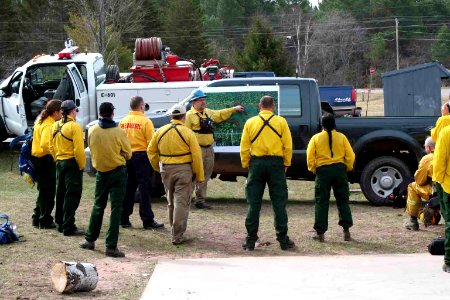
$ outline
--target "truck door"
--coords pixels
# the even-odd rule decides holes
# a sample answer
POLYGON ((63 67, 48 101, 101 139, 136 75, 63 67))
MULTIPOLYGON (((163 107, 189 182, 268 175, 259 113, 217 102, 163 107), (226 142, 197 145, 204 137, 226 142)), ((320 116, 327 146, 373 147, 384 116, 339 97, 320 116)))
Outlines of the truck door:
POLYGON ((74 100, 79 110, 77 117, 77 122, 84 128, 89 122, 89 112, 88 93, 87 89, 85 85, 82 77, 75 64, 68 64, 67 67, 67 71, 73 83, 75 99, 74 100))
POLYGON ((1 103, 3 110, 3 117, 7 130, 10 134, 21 135, 25 133, 28 127, 27 124, 24 104, 22 96, 22 92, 24 79, 24 72, 20 71, 16 71, 6 85, 2 87, 1 103))

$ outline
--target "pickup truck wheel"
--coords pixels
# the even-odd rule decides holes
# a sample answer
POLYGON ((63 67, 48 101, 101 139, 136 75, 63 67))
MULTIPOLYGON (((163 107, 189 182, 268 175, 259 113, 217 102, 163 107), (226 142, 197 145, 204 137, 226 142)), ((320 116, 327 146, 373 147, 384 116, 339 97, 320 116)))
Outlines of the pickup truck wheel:
POLYGON ((393 189, 401 183, 405 177, 410 176, 410 171, 407 165, 399 159, 389 156, 383 156, 375 159, 369 162, 364 169, 361 175, 360 182, 360 186, 365 197, 374 205, 387 205, 386 197, 392 193, 393 189))
POLYGON ((7 139, 8 138, 8 134, 6 128, 6 127, 2 118, 1 116, 0 119, 0 150, 7 147, 4 147, 4 145, 3 141, 7 139))

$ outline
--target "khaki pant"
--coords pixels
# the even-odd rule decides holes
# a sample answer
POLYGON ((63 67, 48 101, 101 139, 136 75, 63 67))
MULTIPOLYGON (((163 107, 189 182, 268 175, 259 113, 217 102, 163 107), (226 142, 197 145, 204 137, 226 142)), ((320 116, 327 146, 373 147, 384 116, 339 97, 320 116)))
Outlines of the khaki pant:
POLYGON ((203 166, 204 170, 204 174, 205 180, 201 183, 196 183, 195 186, 196 203, 204 203, 207 197, 207 183, 211 176, 213 171, 214 163, 214 150, 213 146, 209 146, 211 147, 203 147, 201 148, 202 152, 203 166))
POLYGON ((183 235, 186 231, 191 201, 193 183, 192 185, 193 175, 191 164, 179 164, 177 165, 164 165, 163 170, 161 173, 163 183, 165 187, 168 204, 168 212, 170 225, 172 226, 172 242, 178 242, 183 240, 183 235))
POLYGON ((421 186, 416 183, 417 182, 413 182, 408 185, 407 193, 407 197, 406 212, 409 216, 417 217, 419 209, 422 207, 422 199, 428 200, 432 192, 431 185, 425 185, 421 186))

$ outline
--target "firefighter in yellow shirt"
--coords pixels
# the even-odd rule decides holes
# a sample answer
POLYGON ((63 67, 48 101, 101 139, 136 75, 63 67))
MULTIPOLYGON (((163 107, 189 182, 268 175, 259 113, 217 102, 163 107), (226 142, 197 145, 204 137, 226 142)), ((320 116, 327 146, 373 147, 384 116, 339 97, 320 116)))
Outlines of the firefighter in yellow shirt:
POLYGON ((88 228, 85 235, 85 242, 79 244, 81 248, 93 250, 95 247, 95 241, 99 238, 104 213, 109 195, 111 207, 110 221, 105 241, 106 246, 105 255, 112 257, 123 257, 126 255, 117 248, 121 215, 122 203, 125 197, 126 189, 126 180, 127 176, 125 162, 131 158, 131 147, 127 137, 124 131, 118 127, 113 119, 115 109, 111 102, 103 102, 99 108, 99 123, 89 129, 88 140, 88 144, 91 151, 93 167, 97 170, 95 192, 95 199, 88 228))
POLYGON ((132 226, 129 218, 133 211, 135 194, 138 187, 141 196, 139 208, 139 213, 144 229, 154 229, 161 228, 165 225, 155 221, 151 205, 151 196, 152 168, 146 152, 151 139, 154 134, 154 127, 152 121, 146 117, 144 113, 145 109, 145 104, 143 98, 139 96, 135 96, 130 99, 130 106, 131 110, 128 115, 121 120, 119 125, 125 132, 130 142, 132 151, 132 157, 127 163, 127 170, 128 174, 125 199, 122 206, 121 225, 124 229, 132 226))
POLYGON ((445 221, 445 240, 444 245, 445 249, 443 271, 450 273, 450 147, 449 149, 450 141, 450 126, 446 126, 440 133, 437 141, 433 159, 433 181, 435 182, 436 190, 440 199, 440 205, 441 213, 445 221))
POLYGON ((435 143, 431 137, 428 137, 425 142, 425 150, 427 154, 420 160, 418 168, 414 175, 414 181, 408 185, 407 196, 406 213, 410 216, 410 220, 404 225, 406 229, 415 231, 419 230, 418 216, 419 210, 422 205, 422 199, 429 200, 432 193, 433 158, 435 145, 435 143))
POLYGON ((47 229, 56 228, 56 225, 51 214, 55 204, 56 180, 56 167, 53 156, 51 144, 52 138, 52 125, 61 118, 61 100, 49 100, 45 108, 38 117, 35 123, 33 132, 32 153, 32 161, 36 172, 38 195, 32 219, 32 226, 47 229))
POLYGON ((307 148, 307 162, 308 170, 316 174, 315 183, 315 221, 314 228, 317 232, 312 238, 320 242, 324 242, 324 235, 328 228, 328 217, 330 193, 332 187, 339 213, 339 220, 338 224, 343 227, 345 241, 350 241, 351 238, 349 229, 353 224, 352 216, 349 204, 349 189, 347 176, 347 172, 352 170, 355 158, 355 155, 349 142, 345 135, 336 131, 335 117, 330 114, 325 114, 322 118, 322 131, 314 135, 309 142, 307 148))
POLYGON ((183 236, 186 230, 193 188, 192 182, 194 178, 198 184, 204 180, 204 175, 201 150, 194 133, 184 125, 186 110, 184 106, 176 105, 171 112, 171 122, 158 130, 153 137, 147 150, 148 155, 154 170, 160 172, 165 187, 168 204, 168 212, 170 225, 172 226, 172 242, 175 246, 184 242, 183 236))
POLYGON ((63 115, 62 119, 55 123, 52 128, 53 146, 56 163, 57 186, 56 195, 56 202, 55 221, 58 226, 58 230, 67 236, 84 234, 84 232, 78 229, 75 223, 75 214, 80 202, 82 191, 82 179, 86 161, 84 150, 84 144, 83 131, 80 125, 75 121, 78 111, 78 109, 73 100, 66 100, 62 102, 61 107, 63 111, 63 115))
POLYGON ((248 206, 248 210, 245 222, 247 232, 247 236, 242 246, 244 250, 253 251, 258 237, 259 219, 263 193, 266 183, 268 186, 274 215, 276 235, 282 250, 286 250, 295 247, 294 242, 287 236, 288 228, 288 218, 286 207, 288 196, 286 177, 285 173, 287 169, 291 164, 292 152, 292 137, 286 120, 282 117, 273 114, 274 106, 273 98, 269 96, 263 96, 260 100, 259 107, 260 111, 259 115, 248 119, 244 126, 240 144, 240 149, 241 163, 243 168, 248 170, 247 183, 245 189, 248 206))
POLYGON ((214 150, 213 146, 214 142, 214 138, 213 134, 214 128, 214 123, 219 123, 228 119, 235 111, 243 111, 244 107, 240 105, 231 108, 219 110, 213 110, 206 108, 206 95, 200 90, 195 90, 190 100, 192 103, 192 108, 187 112, 185 126, 193 130, 195 133, 202 151, 203 164, 205 177, 204 182, 195 184, 195 206, 199 209, 211 209, 211 206, 205 203, 207 196, 207 183, 212 174, 214 165, 214 150))

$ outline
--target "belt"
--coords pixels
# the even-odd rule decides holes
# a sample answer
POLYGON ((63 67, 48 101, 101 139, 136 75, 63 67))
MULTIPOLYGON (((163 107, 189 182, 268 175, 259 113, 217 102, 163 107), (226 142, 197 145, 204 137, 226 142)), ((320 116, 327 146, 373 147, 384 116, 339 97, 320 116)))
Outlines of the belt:
POLYGON ((253 156, 252 154, 251 158, 258 158, 256 159, 263 158, 283 158, 282 156, 278 156, 272 155, 274 156, 269 155, 257 156, 253 156))
POLYGON ((135 151, 133 152, 131 153, 134 154, 136 153, 139 154, 145 154, 148 152, 144 151, 135 151))
POLYGON ((190 162, 188 163, 178 163, 168 164, 164 163, 161 165, 165 166, 169 166, 182 165, 189 165, 192 163, 190 162))
POLYGON ((208 148, 212 146, 213 145, 207 145, 203 146, 205 145, 200 145, 201 148, 208 148))

